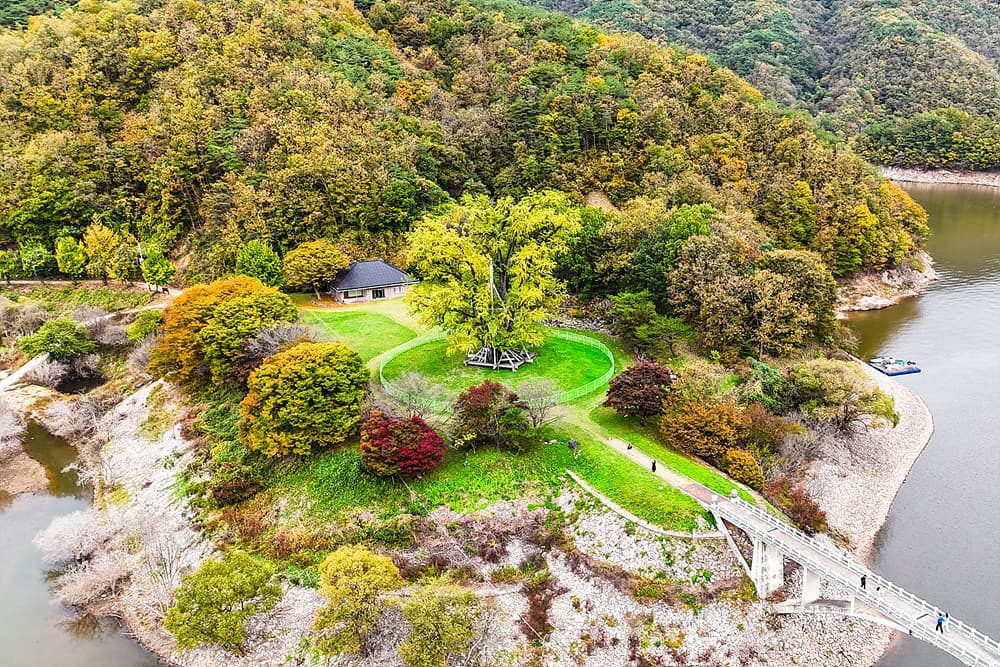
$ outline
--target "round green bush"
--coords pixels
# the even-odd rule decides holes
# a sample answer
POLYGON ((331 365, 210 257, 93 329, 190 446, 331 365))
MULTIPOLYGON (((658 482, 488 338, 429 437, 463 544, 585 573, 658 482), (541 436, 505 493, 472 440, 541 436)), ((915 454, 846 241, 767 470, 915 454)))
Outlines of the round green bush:
POLYGON ((280 594, 280 587, 274 577, 276 569, 273 564, 255 559, 244 552, 233 551, 220 560, 206 560, 195 573, 184 576, 174 596, 175 604, 168 611, 164 619, 164 627, 176 638, 179 649, 186 650, 203 643, 216 643, 231 649, 238 649, 245 639, 247 621, 253 616, 273 608, 280 594))
POLYGON ((96 346, 84 327, 68 317, 61 317, 46 322, 33 334, 26 336, 19 341, 19 349, 31 358, 47 352, 52 359, 60 361, 92 352, 96 346))

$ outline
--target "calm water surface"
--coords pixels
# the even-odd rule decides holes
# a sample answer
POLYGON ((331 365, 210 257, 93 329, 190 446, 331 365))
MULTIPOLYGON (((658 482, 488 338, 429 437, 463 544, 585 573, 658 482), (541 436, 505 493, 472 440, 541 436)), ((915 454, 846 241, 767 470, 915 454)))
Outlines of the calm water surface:
POLYGON ((25 439, 25 451, 46 467, 49 480, 49 494, 0 498, 0 664, 4 667, 155 667, 159 661, 122 635, 118 625, 110 620, 98 621, 92 618, 79 622, 76 614, 53 601, 50 592, 51 573, 47 572, 31 539, 55 517, 86 507, 89 503, 89 494, 78 485, 75 474, 60 472, 75 459, 75 450, 64 441, 49 434, 35 424, 30 424, 25 439))
MULTIPOLYGON (((996 638, 1000 638, 1000 333, 1000 189, 971 186, 911 185, 906 188, 928 211, 933 234, 927 246, 942 277, 921 296, 889 309, 854 315, 850 323, 859 336, 862 357, 885 354, 919 361, 924 373, 899 379, 922 397, 934 415, 935 433, 895 499, 887 522, 878 536, 873 568, 906 588, 996 638)), ((960 665, 959 661, 905 636, 880 662, 878 667, 950 667, 960 665)))

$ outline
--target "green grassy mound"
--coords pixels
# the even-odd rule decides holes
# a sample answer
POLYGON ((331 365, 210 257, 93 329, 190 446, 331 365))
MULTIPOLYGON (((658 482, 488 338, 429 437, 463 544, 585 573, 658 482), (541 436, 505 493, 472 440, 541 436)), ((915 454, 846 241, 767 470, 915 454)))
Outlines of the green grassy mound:
POLYGON ((624 458, 578 429, 571 428, 564 433, 557 433, 558 441, 538 446, 520 454, 488 449, 467 453, 450 449, 443 463, 437 468, 405 483, 395 478, 377 478, 363 471, 357 449, 349 446, 320 454, 291 469, 285 469, 268 484, 283 500, 288 510, 321 521, 342 518, 364 508, 385 519, 401 512, 424 514, 436 507, 446 506, 457 512, 473 512, 498 501, 515 499, 533 491, 540 494, 551 493, 567 484, 566 469, 571 469, 599 491, 638 516, 668 529, 690 531, 697 528, 698 517, 707 518, 706 513, 693 499, 665 484, 649 471, 624 458), (568 436, 577 437, 581 453, 576 459, 565 443, 568 436))
POLYGON ((455 393, 488 379, 505 384, 515 390, 523 384, 551 380, 555 385, 555 391, 568 391, 586 384, 599 378, 611 368, 611 362, 602 350, 577 341, 550 336, 541 347, 537 348, 534 362, 521 366, 517 371, 489 369, 464 365, 465 354, 447 354, 447 340, 433 341, 402 353, 388 362, 383 369, 383 377, 389 384, 406 372, 415 371, 427 376, 433 383, 438 384, 455 393))

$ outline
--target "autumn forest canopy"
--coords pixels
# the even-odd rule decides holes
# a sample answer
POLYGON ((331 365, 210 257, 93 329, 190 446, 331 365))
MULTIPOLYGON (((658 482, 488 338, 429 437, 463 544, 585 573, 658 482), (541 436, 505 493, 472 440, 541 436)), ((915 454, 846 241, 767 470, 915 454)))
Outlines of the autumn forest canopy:
POLYGON ((901 191, 878 179, 849 151, 822 143, 807 119, 763 105, 756 90, 697 55, 685 55, 634 36, 605 35, 577 21, 512 5, 477 6, 447 2, 376 3, 363 9, 330 2, 150 2, 84 2, 57 18, 38 18, 26 30, 0 32, 3 168, 0 178, 0 219, 8 243, 50 242, 63 233, 78 234, 93 220, 162 247, 192 250, 187 279, 210 278, 232 271, 242 244, 259 238, 281 249, 322 236, 391 256, 414 221, 466 193, 519 197, 544 187, 580 195, 599 190, 630 215, 610 215, 611 241, 633 246, 658 223, 656 216, 682 205, 710 205, 720 212, 719 224, 765 243, 817 251, 835 273, 899 262, 923 232, 921 213, 901 191))
POLYGON ((533 0, 533 4, 559 9, 611 29, 634 31, 664 44, 677 44, 704 53, 748 80, 770 99, 784 105, 797 106, 817 116, 822 127, 843 137, 857 140, 854 147, 866 157, 889 165, 924 168, 1000 169, 1000 13, 994 0, 969 0, 959 3, 942 0, 533 0))

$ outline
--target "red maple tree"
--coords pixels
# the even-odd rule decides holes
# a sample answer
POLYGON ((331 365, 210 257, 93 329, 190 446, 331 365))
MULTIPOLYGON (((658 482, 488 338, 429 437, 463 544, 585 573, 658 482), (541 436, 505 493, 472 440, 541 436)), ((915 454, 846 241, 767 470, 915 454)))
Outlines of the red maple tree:
POLYGON ((663 409, 663 402, 669 392, 669 388, 675 376, 668 367, 649 361, 642 361, 624 370, 610 381, 606 400, 603 405, 612 408, 622 415, 639 417, 642 425, 646 425, 648 417, 661 413, 663 409))
POLYGON ((360 447, 362 465, 375 475, 386 476, 397 474, 406 476, 431 469, 443 460, 445 449, 443 439, 421 418, 415 415, 403 418, 397 418, 385 415, 380 410, 373 410, 369 418, 362 426, 360 447))

